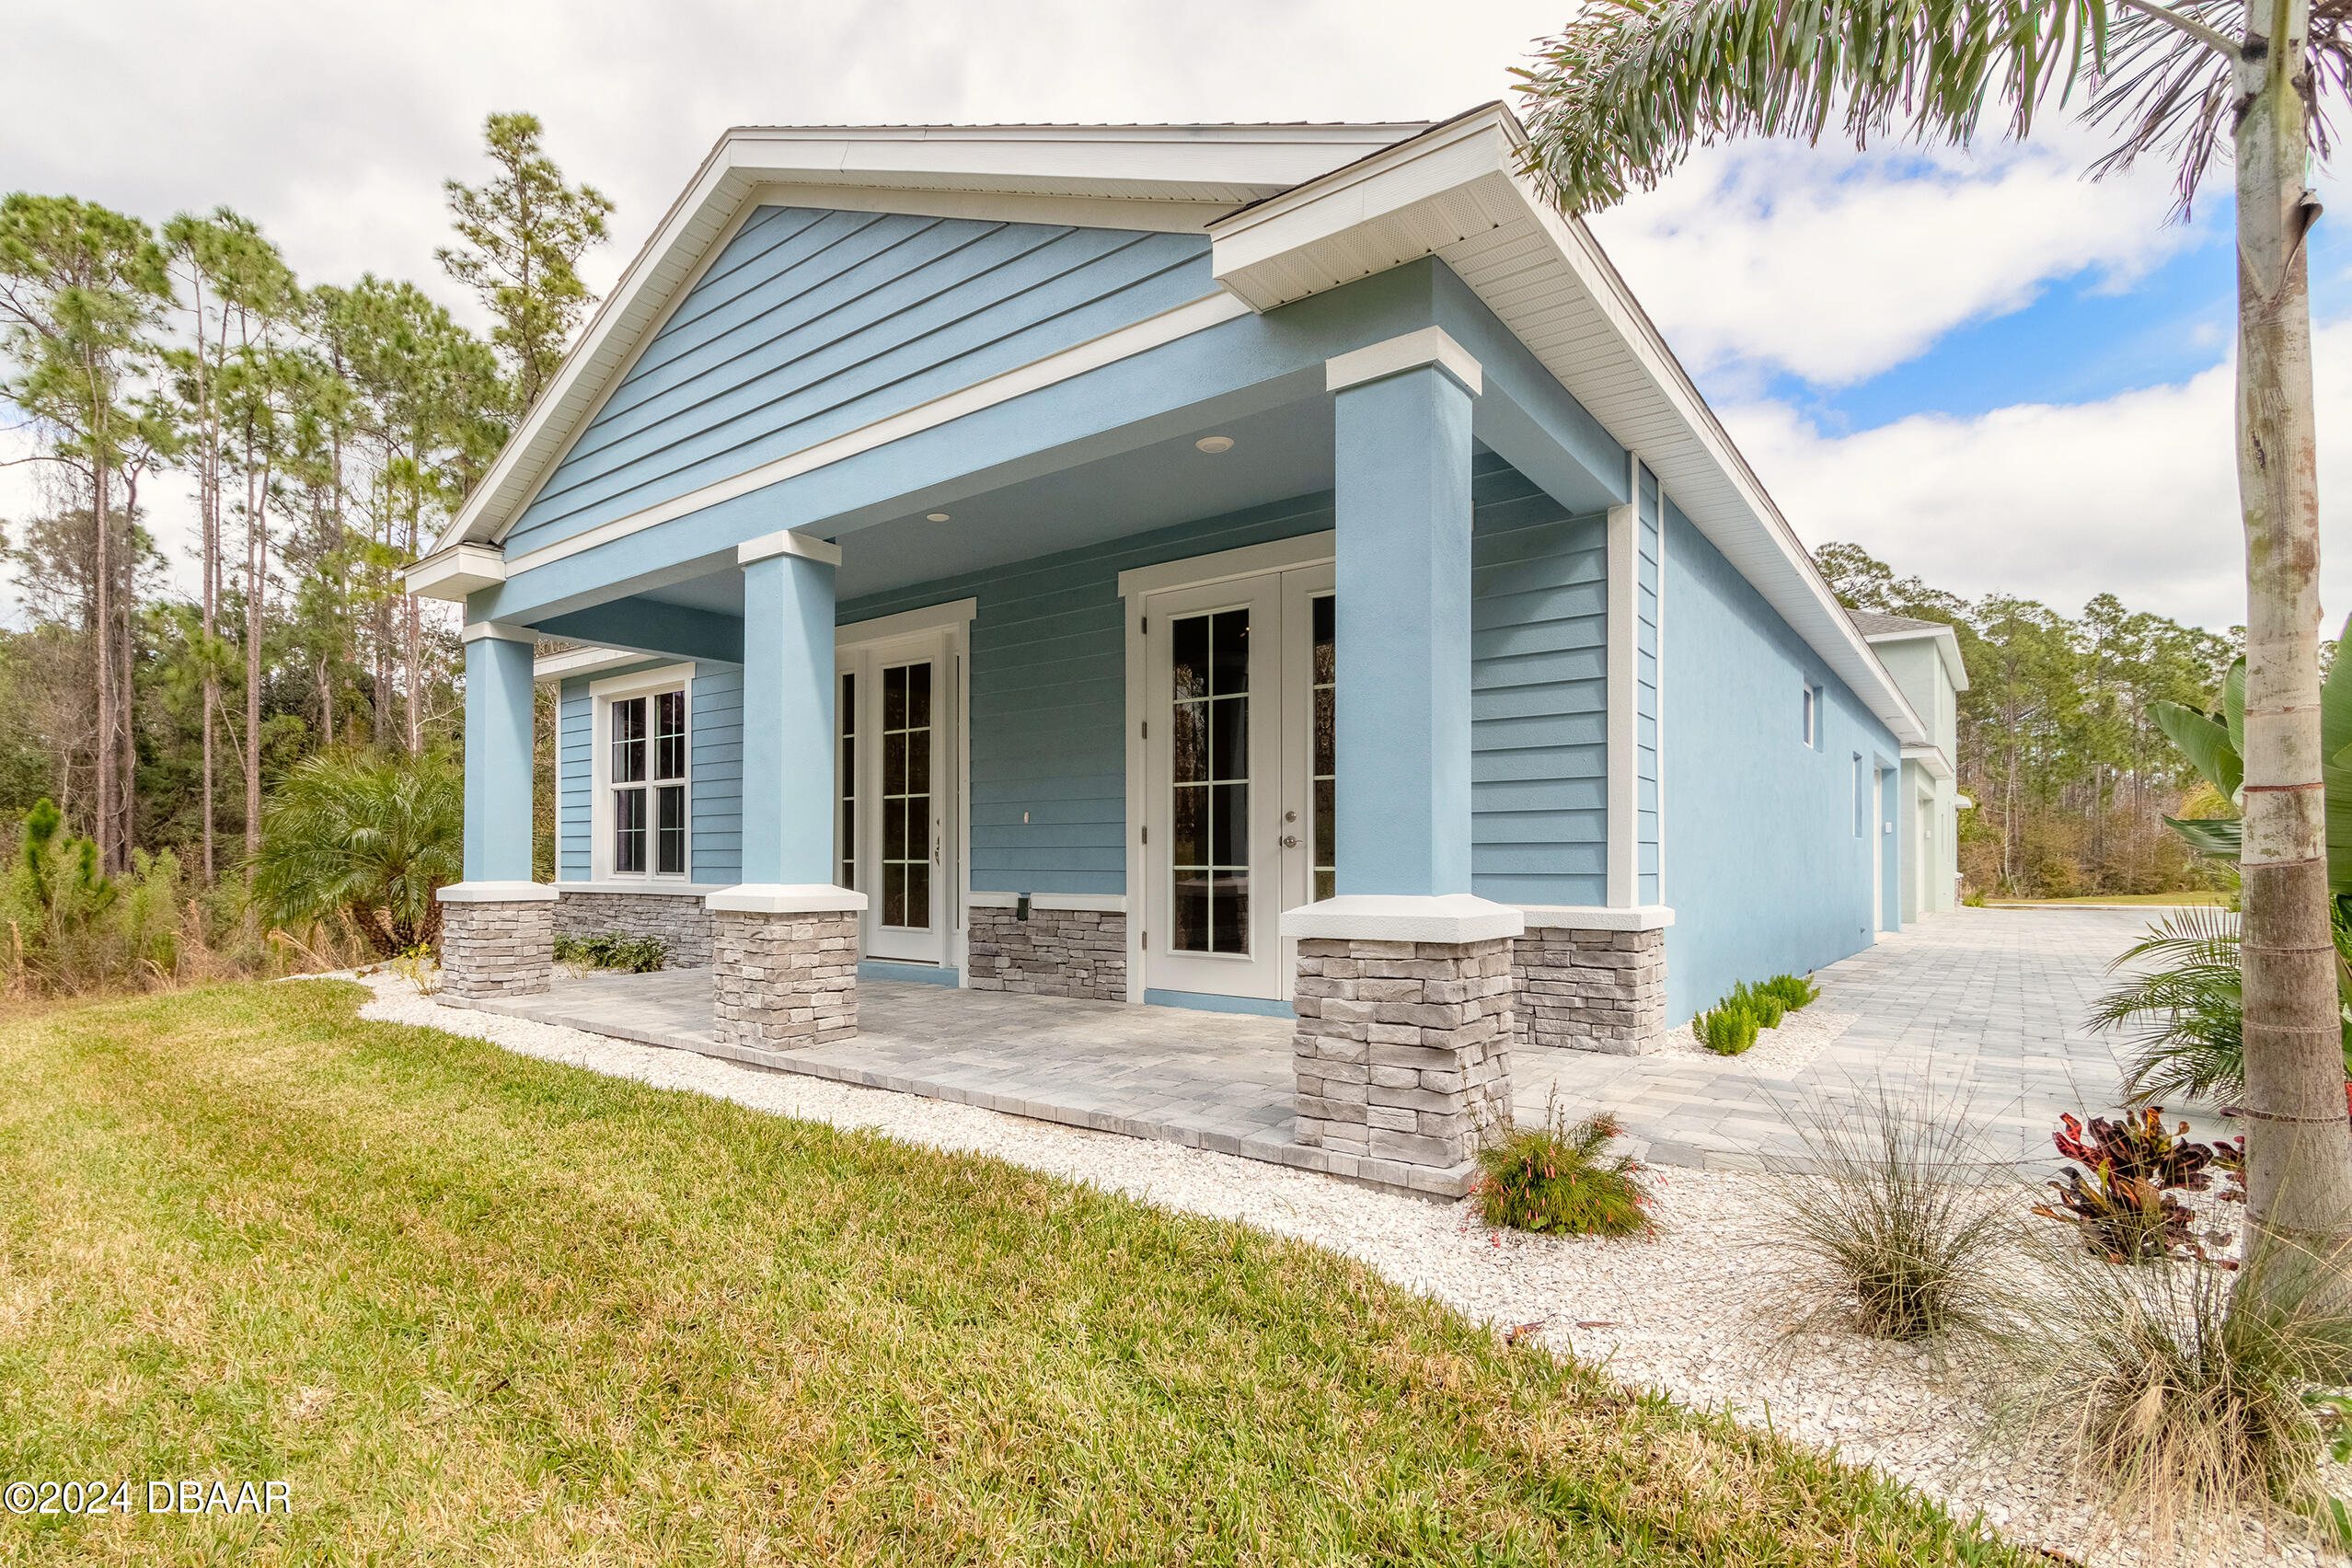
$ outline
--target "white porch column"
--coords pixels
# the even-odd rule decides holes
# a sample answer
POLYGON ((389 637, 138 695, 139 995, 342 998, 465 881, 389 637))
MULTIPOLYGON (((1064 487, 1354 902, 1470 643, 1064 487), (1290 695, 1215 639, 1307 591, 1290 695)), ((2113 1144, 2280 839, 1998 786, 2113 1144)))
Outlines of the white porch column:
POLYGON ((714 1032, 724 1043, 767 1046, 819 1043, 856 1033, 859 920, 867 898, 834 883, 835 576, 841 551, 830 543, 785 531, 738 547, 744 593, 744 734, 741 884, 707 897, 713 915, 714 1032))

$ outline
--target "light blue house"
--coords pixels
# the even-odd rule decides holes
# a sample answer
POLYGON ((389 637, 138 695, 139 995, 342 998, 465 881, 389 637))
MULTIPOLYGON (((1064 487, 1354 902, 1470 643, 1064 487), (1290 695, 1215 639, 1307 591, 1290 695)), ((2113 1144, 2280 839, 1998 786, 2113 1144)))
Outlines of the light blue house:
POLYGON ((1434 125, 759 129, 724 135, 412 584, 467 606, 467 881, 448 892, 447 986, 458 997, 544 987, 550 929, 658 931, 683 963, 715 964, 717 1035, 748 1045, 853 1032, 860 978, 1298 1016, 1301 1139, 1369 1160, 1448 1170, 1509 1042, 1638 1053, 1738 980, 1820 966, 1898 923, 1904 838, 1892 833, 1903 758, 1932 738, 1585 227, 1548 208, 1518 171, 1521 133, 1495 105, 1434 125), (558 882, 530 882, 533 682, 560 689, 558 882))

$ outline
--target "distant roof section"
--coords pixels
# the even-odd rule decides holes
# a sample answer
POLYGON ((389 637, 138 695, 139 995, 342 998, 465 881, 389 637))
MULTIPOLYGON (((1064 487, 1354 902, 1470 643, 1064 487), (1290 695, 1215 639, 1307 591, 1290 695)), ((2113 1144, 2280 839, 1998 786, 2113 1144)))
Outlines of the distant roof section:
POLYGON ((1949 623, 1849 608, 1846 614, 1864 640, 1874 644, 1935 639, 1940 655, 1955 690, 1966 691, 1971 686, 1955 633, 1949 623))
POLYGON ((1923 632, 1950 629, 1947 623, 1854 609, 1848 609, 1848 616, 1865 638, 1897 632, 1923 632))

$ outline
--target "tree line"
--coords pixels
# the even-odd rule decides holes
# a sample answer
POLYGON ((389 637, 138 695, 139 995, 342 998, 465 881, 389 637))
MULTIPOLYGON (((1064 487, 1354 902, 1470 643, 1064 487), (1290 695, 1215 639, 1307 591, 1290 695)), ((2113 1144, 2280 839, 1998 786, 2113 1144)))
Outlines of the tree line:
POLYGON ((0 810, 17 814, 46 796, 93 836, 103 873, 128 871, 135 850, 181 849, 207 883, 250 870, 259 850, 265 788, 306 755, 356 744, 417 756, 449 745, 461 727, 458 627, 447 610, 403 591, 402 574, 459 508, 520 417, 544 390, 593 298, 578 274, 580 258, 605 237, 611 203, 593 187, 570 182, 544 149, 539 121, 515 112, 488 117, 484 142, 493 174, 480 185, 444 181, 455 241, 435 253, 447 279, 478 299, 494 325, 485 339, 417 283, 376 276, 306 285, 258 223, 224 206, 151 223, 75 197, 17 192, 0 200, 0 404, 13 416, 9 461, 37 471, 35 514, 1 523, 25 624, 0 633, 0 810), (165 492, 198 568, 194 599, 170 591, 170 563, 156 546, 165 492))
POLYGON ((1998 896, 2048 897, 2158 893, 2212 887, 2225 875, 2165 828, 2163 818, 2232 814, 2157 724, 2150 706, 2162 700, 2205 712, 2219 706, 2221 681, 2243 640, 2126 607, 2115 594, 2097 594, 2073 617, 2035 600, 1997 593, 1971 601, 1896 571, 1855 545, 1833 542, 1815 554, 1833 590, 1849 608, 1949 623, 1954 629, 1971 687, 1958 697, 1957 768, 1960 791, 1975 803, 1960 819, 1960 868, 1971 891, 1998 896))

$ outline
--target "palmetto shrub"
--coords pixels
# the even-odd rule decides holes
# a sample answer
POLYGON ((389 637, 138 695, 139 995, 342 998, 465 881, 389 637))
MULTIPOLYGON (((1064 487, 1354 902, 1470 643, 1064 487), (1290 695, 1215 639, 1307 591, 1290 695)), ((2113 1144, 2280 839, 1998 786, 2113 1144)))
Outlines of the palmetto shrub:
POLYGON ((463 866, 463 779, 459 767, 445 755, 393 755, 373 751, 316 754, 292 767, 268 801, 254 882, 255 906, 264 921, 290 927, 344 915, 362 932, 378 956, 386 958, 437 940, 440 925, 437 889, 460 879, 463 866))
POLYGON ((1599 1113, 1568 1126, 1554 1102, 1539 1128, 1506 1128, 1489 1137, 1479 1159, 1481 1172, 1476 1190, 1481 1216, 1488 1225, 1544 1234, 1618 1237, 1646 1233, 1654 1228, 1648 1211, 1649 1195, 1636 1162, 1629 1156, 1608 1157, 1604 1147, 1621 1133, 1621 1125, 1608 1113, 1599 1113))

